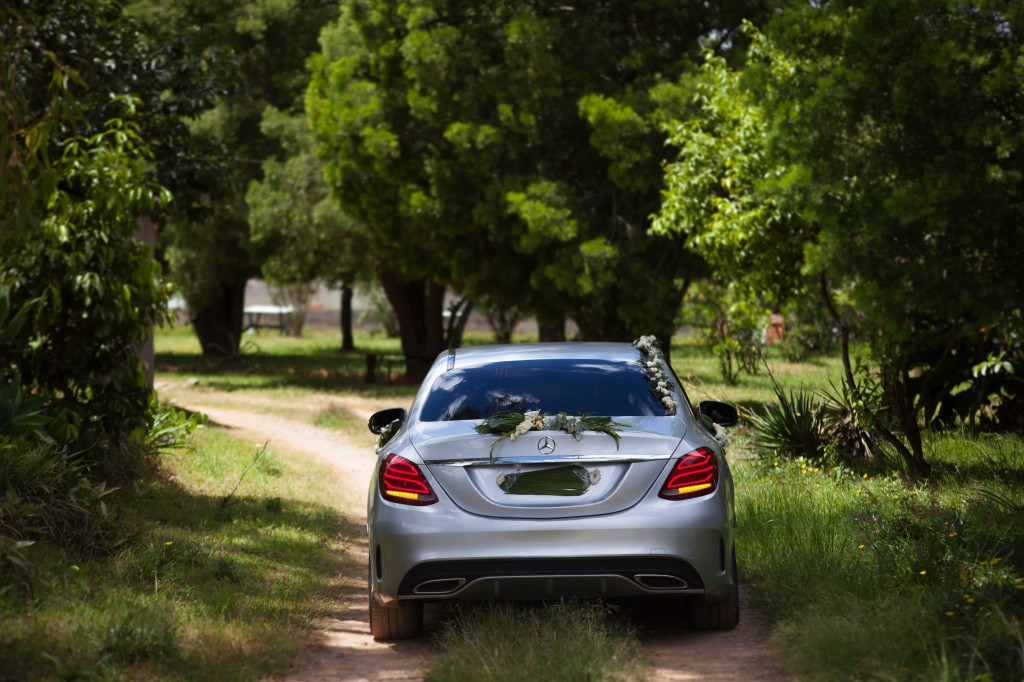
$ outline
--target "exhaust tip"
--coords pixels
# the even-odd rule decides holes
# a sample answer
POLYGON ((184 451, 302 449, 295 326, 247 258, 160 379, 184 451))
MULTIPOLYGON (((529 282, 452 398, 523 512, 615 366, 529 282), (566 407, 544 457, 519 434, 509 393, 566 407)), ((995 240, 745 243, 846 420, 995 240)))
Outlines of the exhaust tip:
POLYGON ((663 574, 635 574, 634 580, 643 587, 650 590, 676 590, 688 588, 688 583, 678 576, 663 574))
POLYGON ((443 595, 452 593, 458 590, 466 584, 466 579, 462 578, 449 578, 447 579, 440 579, 430 580, 420 583, 413 589, 413 593, 419 595, 443 595))

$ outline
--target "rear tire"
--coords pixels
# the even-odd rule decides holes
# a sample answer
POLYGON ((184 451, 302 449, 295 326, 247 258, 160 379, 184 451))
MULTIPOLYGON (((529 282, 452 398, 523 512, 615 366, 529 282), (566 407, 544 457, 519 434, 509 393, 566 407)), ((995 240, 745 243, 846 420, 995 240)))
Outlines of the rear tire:
POLYGON ((369 600, 369 614, 371 634, 375 640, 393 640, 414 638, 422 635, 423 625, 423 602, 400 602, 392 606, 382 606, 370 595, 369 600))
POLYGON ((690 626, 696 629, 711 630, 731 630, 736 628, 740 621, 739 600, 739 585, 736 560, 734 549, 732 559, 733 588, 726 597, 717 599, 706 597, 694 599, 689 603, 688 618, 690 626))

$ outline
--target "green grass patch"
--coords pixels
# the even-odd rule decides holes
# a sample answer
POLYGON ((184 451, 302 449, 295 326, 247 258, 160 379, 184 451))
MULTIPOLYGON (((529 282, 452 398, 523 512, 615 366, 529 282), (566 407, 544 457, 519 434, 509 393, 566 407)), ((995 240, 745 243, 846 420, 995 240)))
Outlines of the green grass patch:
POLYGON ((337 505, 334 493, 339 483, 333 470, 269 450, 257 458, 258 445, 235 439, 219 429, 204 428, 197 435, 195 449, 173 451, 163 456, 163 476, 117 492, 111 508, 126 537, 123 547, 112 556, 83 561, 43 542, 24 551, 32 563, 32 592, 10 591, 0 599, 0 679, 255 679, 283 670, 301 650, 305 632, 330 611, 341 589, 352 589, 344 575, 361 577, 365 568, 345 565, 343 548, 362 532, 337 505), (238 483, 227 505, 223 502, 238 483))
POLYGON ((538 680, 556 682, 644 680, 645 667, 641 647, 634 635, 624 627, 622 616, 605 603, 568 601, 557 604, 526 604, 504 603, 464 607, 447 623, 441 638, 444 651, 431 662, 426 678, 431 682, 534 682, 538 680))
POLYGON ((839 468, 823 469, 804 459, 747 462, 736 469, 741 570, 757 602, 776 623, 774 640, 791 668, 808 679, 897 679, 930 680, 1019 679, 1024 677, 1024 530, 1024 439, 1010 436, 978 438, 962 434, 932 434, 926 446, 938 474, 930 485, 911 485, 896 474, 877 476, 839 468))

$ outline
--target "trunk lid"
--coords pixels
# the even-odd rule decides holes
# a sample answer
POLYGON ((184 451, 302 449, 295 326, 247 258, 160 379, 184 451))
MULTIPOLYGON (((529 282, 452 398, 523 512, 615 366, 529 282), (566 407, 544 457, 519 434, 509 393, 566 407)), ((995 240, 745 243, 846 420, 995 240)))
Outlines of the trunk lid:
POLYGON ((634 417, 617 419, 627 426, 620 429, 619 448, 609 435, 587 431, 578 442, 572 435, 559 431, 531 431, 513 441, 504 440, 495 447, 491 459, 491 447, 498 436, 476 434, 473 421, 421 422, 410 431, 410 439, 427 468, 446 494, 463 510, 478 515, 505 518, 562 518, 614 513, 634 506, 658 480, 686 432, 684 422, 674 417, 634 417))

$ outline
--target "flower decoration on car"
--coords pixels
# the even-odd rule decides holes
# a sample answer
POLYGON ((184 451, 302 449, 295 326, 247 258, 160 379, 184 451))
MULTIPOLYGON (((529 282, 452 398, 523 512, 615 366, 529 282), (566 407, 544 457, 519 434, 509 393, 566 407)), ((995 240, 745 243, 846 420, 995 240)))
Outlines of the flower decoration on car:
POLYGON ((676 414, 677 405, 672 396, 675 385, 662 369, 666 363, 655 336, 647 335, 639 338, 633 342, 641 357, 640 364, 651 386, 651 390, 664 406, 667 414, 672 415, 676 414))
POLYGON ((377 443, 377 448, 383 448, 399 431, 402 425, 401 420, 395 419, 386 425, 379 433, 377 443))
POLYGON ((513 441, 531 430, 560 430, 572 435, 577 442, 582 439, 584 431, 590 430, 606 434, 613 438, 618 449, 620 439, 618 429, 627 425, 612 421, 611 417, 585 414, 578 416, 571 416, 564 412, 546 416, 538 410, 531 410, 524 413, 505 411, 499 412, 486 419, 479 425, 474 427, 477 432, 486 435, 496 435, 500 437, 491 445, 490 454, 492 460, 494 447, 505 439, 513 441))

